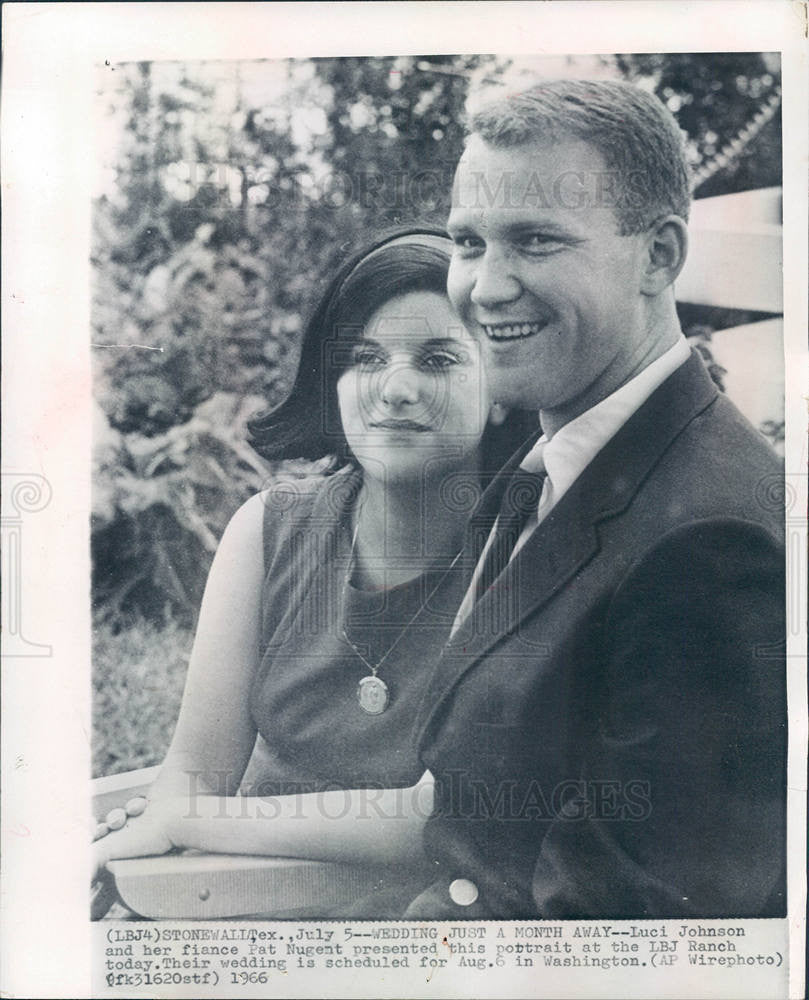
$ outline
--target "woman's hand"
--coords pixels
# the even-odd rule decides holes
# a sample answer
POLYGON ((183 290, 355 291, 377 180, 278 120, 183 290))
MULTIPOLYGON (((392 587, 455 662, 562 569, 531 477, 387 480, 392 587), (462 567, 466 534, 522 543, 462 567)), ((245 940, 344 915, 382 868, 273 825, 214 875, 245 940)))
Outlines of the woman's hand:
POLYGON ((93 847, 93 865, 91 909, 91 920, 97 920, 104 916, 116 898, 114 879, 106 866, 112 860, 164 854, 176 847, 168 832, 173 815, 172 811, 177 805, 176 799, 153 802, 146 809, 144 799, 144 809, 135 808, 136 815, 131 815, 129 809, 114 809, 96 828, 93 847))

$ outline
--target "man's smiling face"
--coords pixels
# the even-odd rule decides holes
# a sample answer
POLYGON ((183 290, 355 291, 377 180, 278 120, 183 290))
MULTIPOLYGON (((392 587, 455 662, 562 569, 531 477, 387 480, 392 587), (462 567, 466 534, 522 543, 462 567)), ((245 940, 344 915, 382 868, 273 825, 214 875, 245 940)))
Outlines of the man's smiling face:
POLYGON ((483 344, 493 398, 506 405, 558 413, 564 422, 598 402, 634 374, 648 334, 640 284, 646 260, 646 234, 622 236, 612 205, 614 185, 619 179, 608 171, 598 150, 573 137, 505 148, 490 146, 478 136, 472 136, 457 171, 448 228, 455 244, 448 280, 449 295, 465 323, 483 344))

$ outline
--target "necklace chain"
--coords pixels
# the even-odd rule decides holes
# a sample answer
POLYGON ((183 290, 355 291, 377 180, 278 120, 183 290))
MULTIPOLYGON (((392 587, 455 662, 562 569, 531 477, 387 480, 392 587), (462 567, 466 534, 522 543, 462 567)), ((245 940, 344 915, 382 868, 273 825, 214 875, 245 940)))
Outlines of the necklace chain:
POLYGON ((342 605, 343 613, 342 636, 357 656, 370 671, 370 676, 362 679, 357 694, 361 707, 369 714, 380 714, 387 706, 389 696, 387 687, 378 676, 378 672, 396 648, 406 633, 426 607, 441 585, 449 572, 453 569, 461 555, 463 548, 458 551, 449 566, 396 637, 391 645, 375 665, 367 659, 348 635, 345 620, 346 597, 351 573, 354 566, 355 553, 360 521, 359 514, 353 531, 347 567, 342 590, 342 605), (375 693, 377 701, 368 698, 370 692, 375 693))

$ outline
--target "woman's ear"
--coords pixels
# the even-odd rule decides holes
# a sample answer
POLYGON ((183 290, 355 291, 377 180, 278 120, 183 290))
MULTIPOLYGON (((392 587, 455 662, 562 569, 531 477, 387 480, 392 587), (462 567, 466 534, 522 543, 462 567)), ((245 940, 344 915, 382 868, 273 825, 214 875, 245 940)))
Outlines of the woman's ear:
POLYGON ((499 403, 493 402, 490 407, 489 416, 489 422, 495 426, 500 426, 505 422, 509 411, 499 403))
POLYGON ((647 250, 646 267, 642 277, 641 292, 648 296, 658 295, 673 283, 680 273, 686 260, 688 245, 688 233, 686 224, 683 219, 675 215, 668 215, 656 221, 647 234, 647 250))

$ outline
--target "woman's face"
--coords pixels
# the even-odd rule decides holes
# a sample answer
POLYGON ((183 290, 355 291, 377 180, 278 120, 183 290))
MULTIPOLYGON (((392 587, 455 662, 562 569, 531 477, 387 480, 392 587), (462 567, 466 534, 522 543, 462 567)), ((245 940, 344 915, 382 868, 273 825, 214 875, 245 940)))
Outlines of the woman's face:
POLYGON ((369 475, 388 481, 415 478, 468 462, 475 454, 488 417, 489 403, 479 349, 460 322, 446 297, 437 293, 415 291, 393 298, 373 313, 365 327, 365 336, 353 346, 353 365, 338 379, 337 390, 343 432, 354 454, 369 475))

